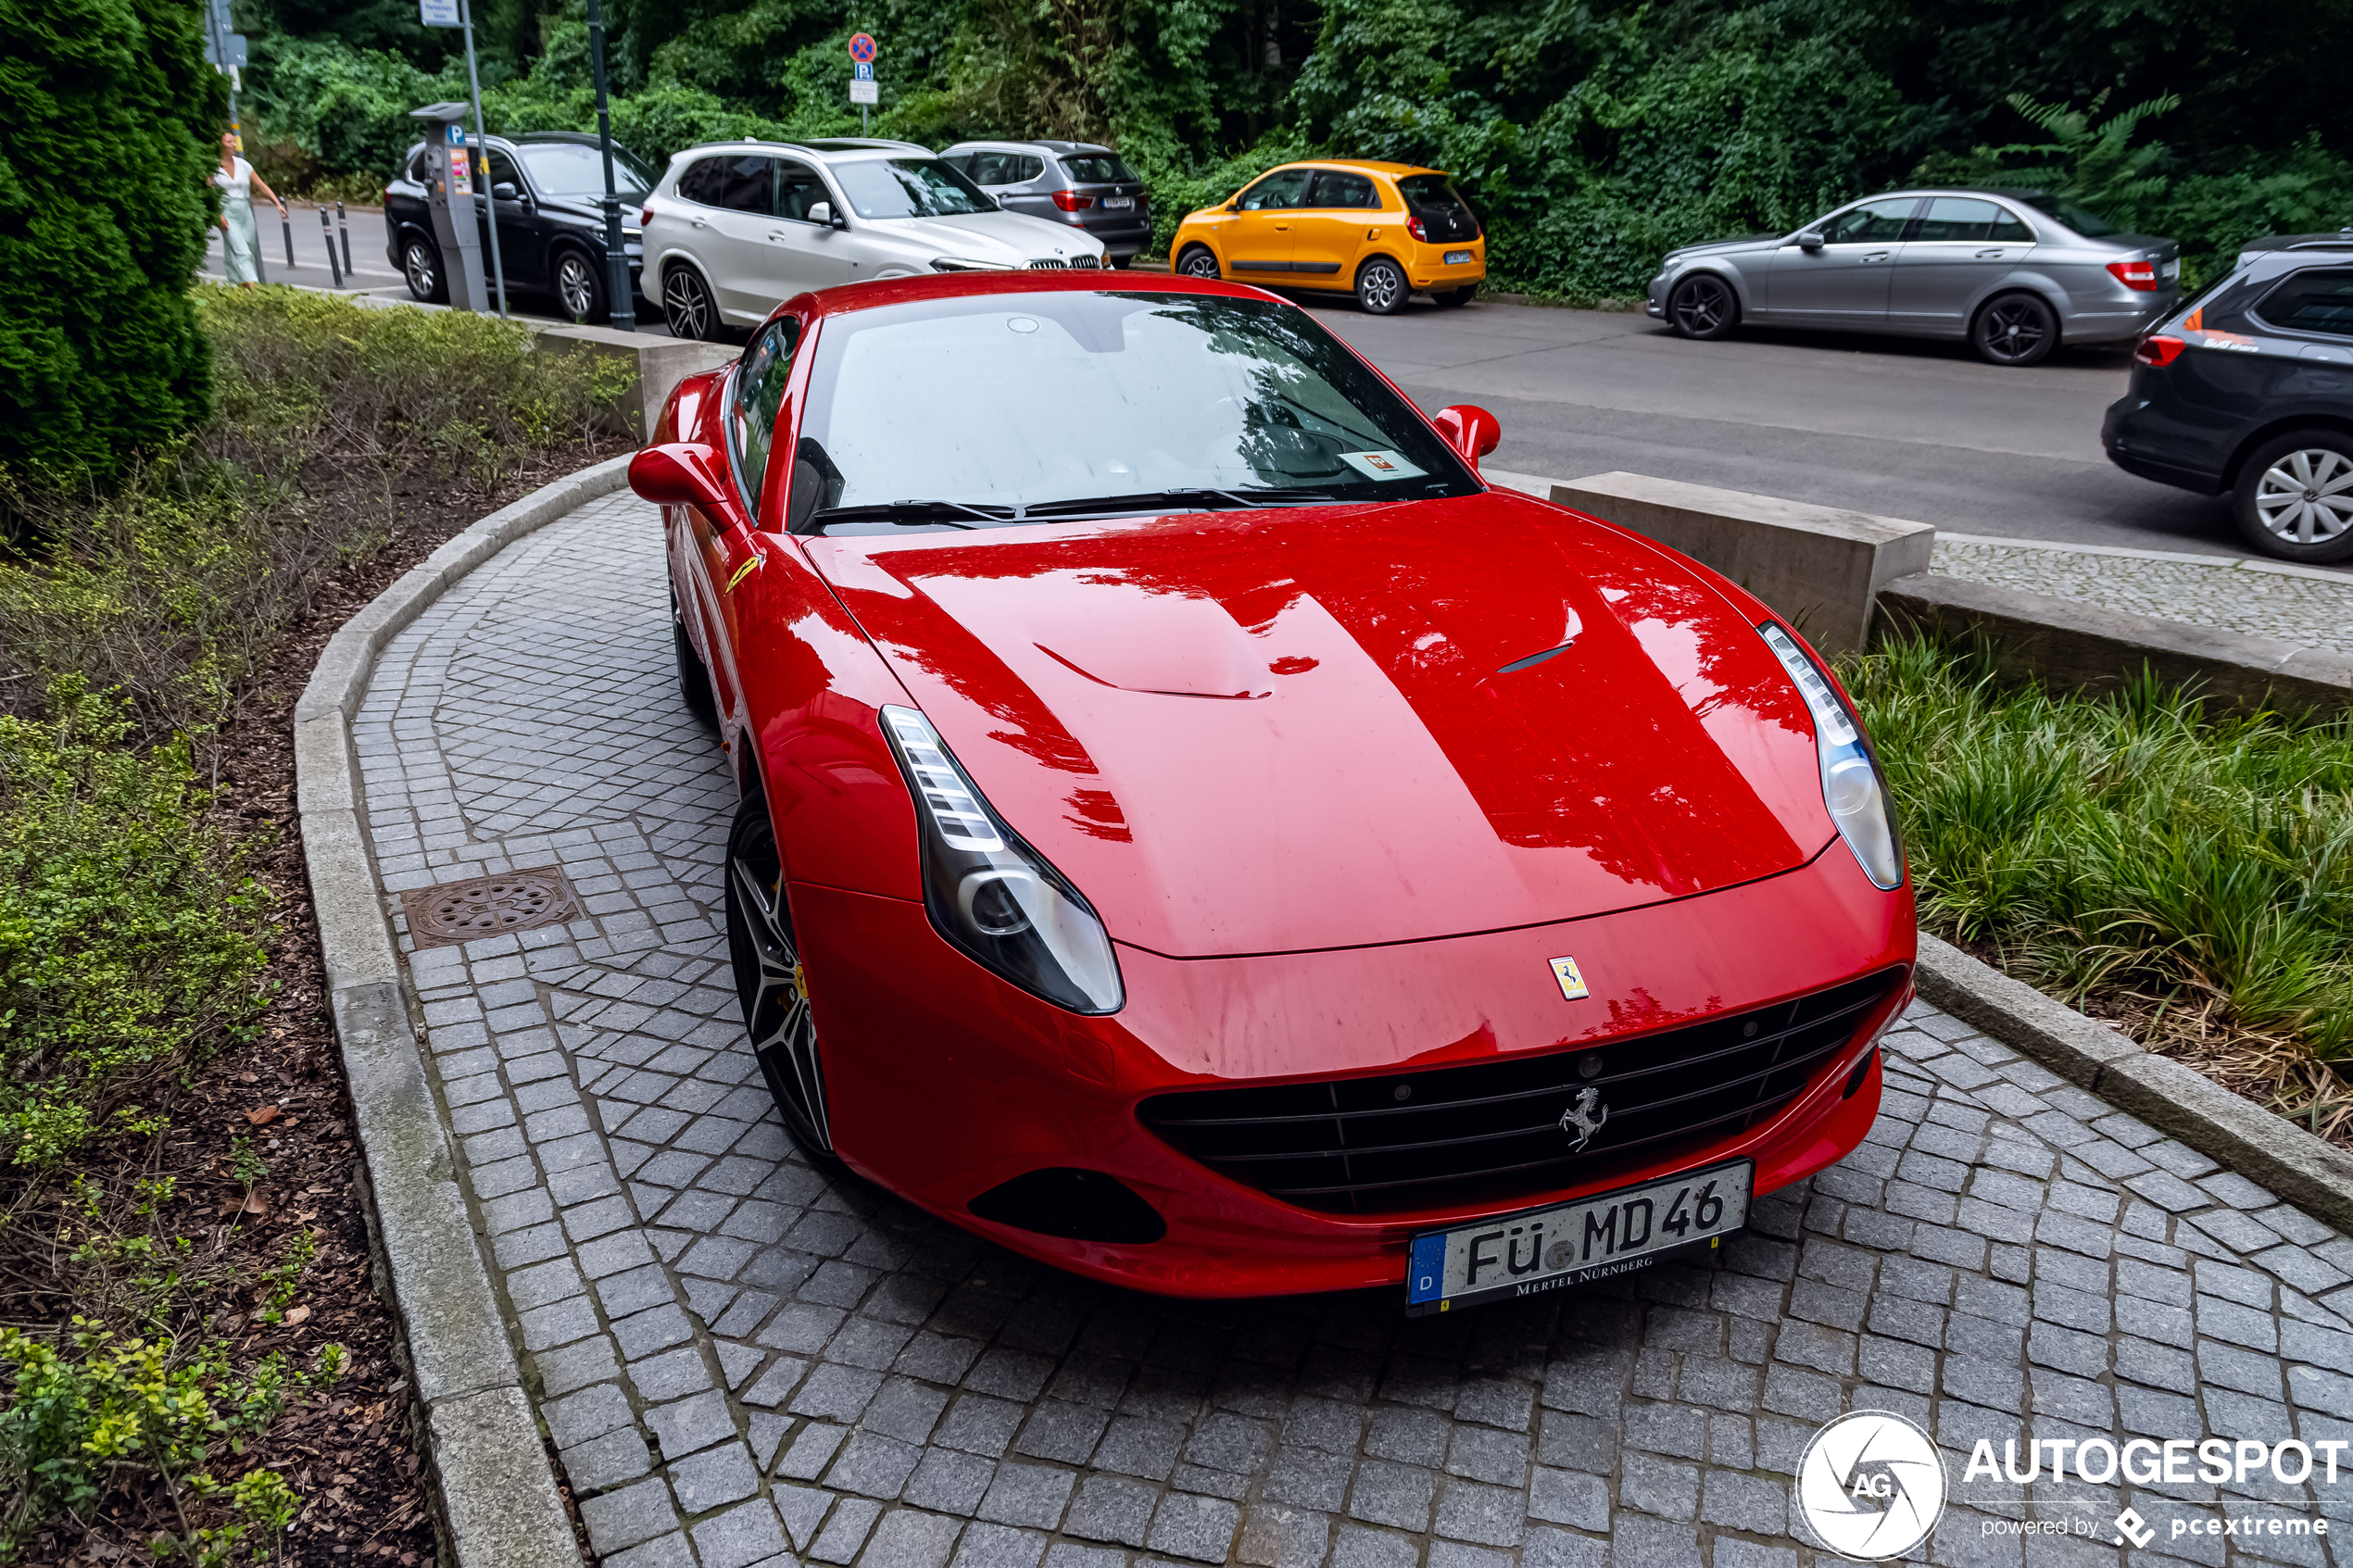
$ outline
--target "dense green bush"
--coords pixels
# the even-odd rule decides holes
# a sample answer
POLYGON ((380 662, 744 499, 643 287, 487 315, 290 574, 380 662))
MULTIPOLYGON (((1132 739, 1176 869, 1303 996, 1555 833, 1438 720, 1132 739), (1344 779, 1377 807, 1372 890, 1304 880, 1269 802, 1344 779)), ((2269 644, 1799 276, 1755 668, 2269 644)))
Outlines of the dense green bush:
POLYGON ((47 720, 0 716, 0 1146, 18 1166, 54 1165, 93 1136, 143 1123, 138 1097, 197 1055, 248 1035, 267 997, 261 977, 268 897, 245 874, 244 847, 208 821, 184 741, 140 753, 126 746, 131 723, 119 706, 67 678, 51 692, 47 720))
POLYGON ((187 281, 203 257, 214 200, 205 182, 225 119, 225 81, 201 59, 196 7, 171 0, 0 0, 0 101, 9 105, 7 138, 0 149, 0 467, 42 470, 62 480, 111 476, 128 456, 166 442, 202 418, 208 395, 205 345, 186 300, 187 281))
POLYGON ((2211 718, 2194 696, 2145 680, 2113 699, 2058 695, 1999 682, 1984 657, 1912 641, 1847 662, 1841 670, 1869 724, 1898 802, 1925 926, 1953 938, 1999 947, 2007 968, 2068 995, 2129 993, 2192 1011, 2218 1006, 2236 1029, 2288 1041, 2308 1060, 2353 1057, 2353 718, 2316 723, 2273 716, 2211 718))

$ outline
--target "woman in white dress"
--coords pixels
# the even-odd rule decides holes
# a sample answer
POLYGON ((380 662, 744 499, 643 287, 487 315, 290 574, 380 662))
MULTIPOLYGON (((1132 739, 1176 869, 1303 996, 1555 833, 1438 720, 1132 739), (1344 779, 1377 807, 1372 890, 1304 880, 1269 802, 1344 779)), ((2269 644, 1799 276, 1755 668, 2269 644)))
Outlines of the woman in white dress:
POLYGON ((234 132, 223 133, 220 144, 220 164, 210 179, 221 194, 221 214, 218 221, 224 233, 225 270, 228 280, 247 288, 259 282, 258 241, 250 198, 255 190, 276 206, 282 218, 286 214, 285 203, 238 153, 239 140, 234 132))

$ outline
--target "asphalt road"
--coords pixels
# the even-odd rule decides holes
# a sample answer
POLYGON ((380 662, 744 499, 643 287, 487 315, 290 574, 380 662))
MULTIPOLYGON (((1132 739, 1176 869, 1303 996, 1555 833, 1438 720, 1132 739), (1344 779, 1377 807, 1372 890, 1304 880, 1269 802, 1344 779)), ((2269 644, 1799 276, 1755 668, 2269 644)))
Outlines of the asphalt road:
MULTIPOLYGON (((1687 343, 1642 316, 1483 302, 1451 311, 1417 300, 1394 318, 1369 318, 1343 301, 1302 295, 1317 318, 1368 356, 1427 408, 1474 401, 1499 416, 1504 435, 1491 462, 1502 469, 1566 479, 1619 470, 1911 519, 1954 533, 2246 557, 2221 498, 2198 496, 2129 476, 2108 463, 2097 441, 2102 411, 2125 390, 2129 362, 2122 351, 2063 350, 2045 365, 2020 371, 1982 365, 1961 345, 1751 329, 1718 344, 1687 343)), ((331 287, 316 207, 294 209, 296 269, 284 268, 284 242, 274 214, 263 214, 264 257, 271 280, 331 287)), ((348 213, 354 271, 344 286, 406 297, 405 287, 384 254, 381 212, 348 213)), ((557 316, 552 298, 515 292, 509 304, 518 315, 557 316)), ((219 274, 218 238, 206 270, 219 274)), ((652 317, 639 330, 664 331, 652 317)))

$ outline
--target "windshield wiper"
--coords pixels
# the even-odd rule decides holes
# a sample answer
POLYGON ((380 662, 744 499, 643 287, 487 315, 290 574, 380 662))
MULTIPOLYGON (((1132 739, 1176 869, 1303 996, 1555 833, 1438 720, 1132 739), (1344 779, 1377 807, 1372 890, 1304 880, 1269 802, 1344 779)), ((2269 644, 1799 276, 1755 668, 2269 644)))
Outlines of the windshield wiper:
POLYGON ((932 499, 909 499, 885 503, 823 508, 814 513, 810 521, 821 529, 829 522, 887 521, 906 527, 936 522, 967 531, 977 526, 945 514, 960 513, 992 523, 1017 520, 1021 514, 1017 508, 986 508, 954 501, 932 499))
POLYGON ((1147 493, 1074 499, 1031 505, 1023 509, 1025 519, 1082 515, 1102 512, 1140 511, 1179 506, 1197 506, 1208 502, 1223 502, 1227 507, 1250 509, 1280 505, 1327 503, 1335 498, 1327 493, 1302 489, 1231 490, 1203 487, 1184 487, 1147 493))

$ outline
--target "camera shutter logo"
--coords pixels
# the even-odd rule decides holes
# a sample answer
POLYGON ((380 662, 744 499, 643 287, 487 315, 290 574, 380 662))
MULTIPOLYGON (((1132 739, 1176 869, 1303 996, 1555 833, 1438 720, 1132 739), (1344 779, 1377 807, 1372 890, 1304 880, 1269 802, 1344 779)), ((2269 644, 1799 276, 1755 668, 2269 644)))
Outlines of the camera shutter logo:
POLYGON ((1825 1424, 1811 1440, 1801 1460, 1794 1489, 1796 1512, 1818 1544, 1842 1557, 1863 1562, 1883 1561, 1907 1554, 1928 1537, 1941 1515, 1947 1491, 1943 1461, 1928 1434, 1909 1420, 1889 1411, 1866 1410, 1850 1412, 1825 1424))

